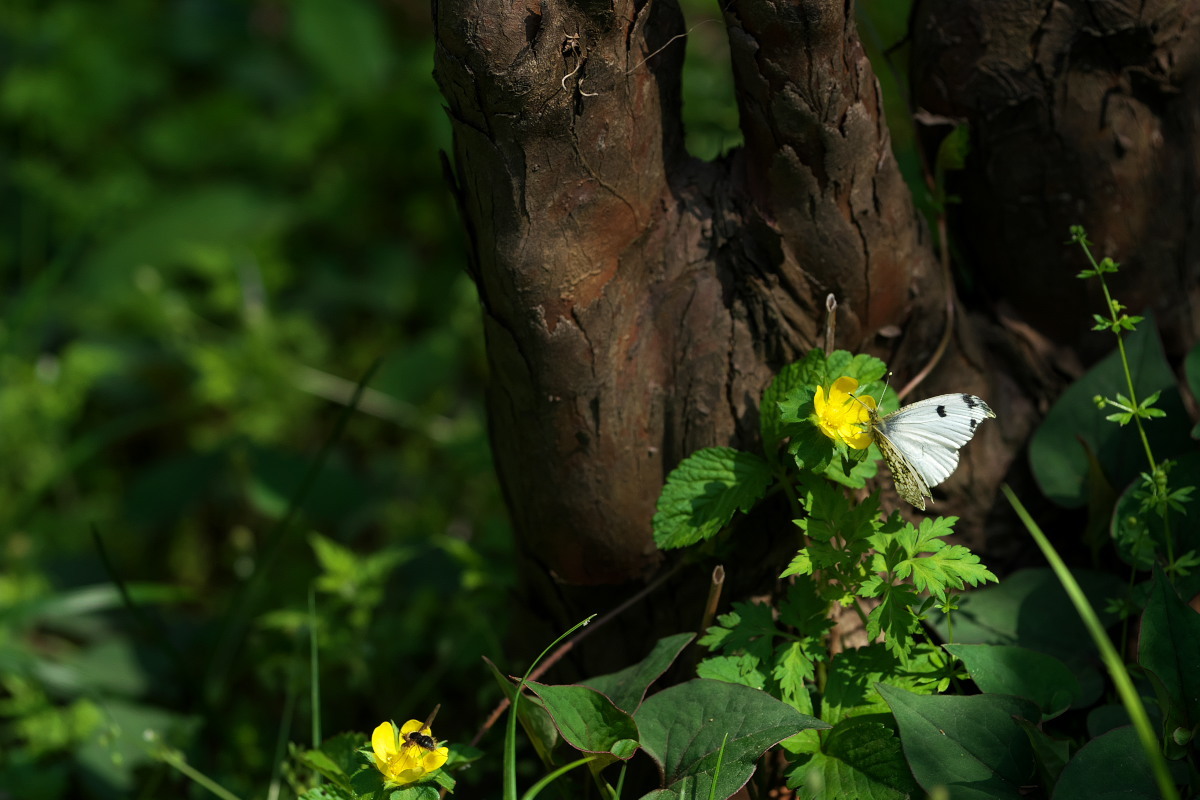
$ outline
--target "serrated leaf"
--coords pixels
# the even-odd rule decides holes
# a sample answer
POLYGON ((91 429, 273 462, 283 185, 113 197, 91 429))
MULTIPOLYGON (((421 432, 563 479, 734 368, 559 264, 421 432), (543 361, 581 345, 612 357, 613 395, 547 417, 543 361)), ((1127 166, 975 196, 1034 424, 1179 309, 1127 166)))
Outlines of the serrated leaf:
POLYGON ((767 685, 767 676, 760 668, 760 659, 750 654, 744 653, 737 655, 728 655, 716 656, 704 659, 697 665, 696 674, 700 678, 727 682, 762 690, 767 685))
POLYGON ((781 573, 780 578, 785 578, 797 575, 809 575, 813 574, 813 563, 808 551, 808 548, 804 548, 797 553, 783 573, 781 573))
POLYGON ((919 627, 919 620, 912 609, 919 601, 917 594, 907 585, 884 585, 880 603, 868 615, 866 630, 868 637, 873 639, 883 633, 887 647, 901 659, 905 659, 912 645, 911 633, 919 627))
POLYGON ((788 424, 782 417, 781 404, 803 386, 815 387, 823 382, 825 371, 825 359, 822 350, 813 349, 801 360, 785 366, 775 377, 764 392, 760 406, 760 426, 765 450, 770 454, 775 451, 779 442, 788 435, 788 424))
POLYGON ((893 571, 899 579, 911 580, 918 592, 927 592, 941 602, 945 602, 947 589, 961 589, 968 584, 974 586, 990 581, 999 581, 969 549, 961 545, 947 545, 941 537, 953 532, 955 517, 924 518, 918 527, 906 523, 890 540, 883 534, 871 538, 877 549, 885 555, 882 571, 893 571), (904 557, 890 547, 892 541, 902 549, 904 557))
POLYGON ((749 511, 762 496, 774 479, 770 466, 760 457, 730 448, 707 448, 690 455, 670 473, 658 503, 658 510, 653 519, 655 543, 663 550, 687 546, 711 538, 730 522, 736 510, 749 511))
POLYGON ((868 714, 889 713, 890 709, 875 687, 882 683, 919 694, 933 694, 936 686, 927 678, 940 671, 940 660, 945 658, 932 644, 918 644, 904 663, 881 643, 876 642, 864 647, 840 652, 831 659, 822 704, 822 717, 826 722, 836 723, 846 718, 868 714))
POLYGON ((919 788, 904 757, 900 741, 896 734, 894 720, 890 714, 876 714, 844 719, 823 736, 820 751, 788 775, 788 787, 802 790, 800 796, 808 800, 841 800, 848 797, 857 800, 903 800, 918 795, 919 788))
POLYGON ((784 701, 794 705, 793 699, 802 694, 808 694, 804 685, 805 681, 813 679, 816 667, 800 642, 790 642, 776 649, 774 666, 772 670, 772 677, 782 692, 784 701))

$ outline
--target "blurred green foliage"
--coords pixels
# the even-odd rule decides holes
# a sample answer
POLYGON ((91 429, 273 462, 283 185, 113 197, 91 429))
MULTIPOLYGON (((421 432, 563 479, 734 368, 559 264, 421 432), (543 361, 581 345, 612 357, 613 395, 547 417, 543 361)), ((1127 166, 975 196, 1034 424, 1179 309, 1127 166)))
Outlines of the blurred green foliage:
MULTIPOLYGON (((311 738, 307 661, 309 587, 316 588, 322 733, 370 729, 384 718, 422 717, 440 701, 439 734, 465 742, 497 693, 482 677, 479 655, 497 658, 512 571, 507 526, 491 468, 481 408, 485 366, 477 300, 466 271, 461 229, 438 165, 450 131, 432 75, 433 47, 428 2, 365 0, 7 0, 0 21, 0 447, 7 466, 0 477, 0 786, 22 798, 198 796, 202 791, 153 758, 146 730, 229 789, 251 797, 305 777, 278 773, 287 741, 311 738), (380 364, 339 434, 339 418, 375 362, 380 364), (314 483, 300 490, 327 441, 331 446, 314 483)), ((711 159, 741 143, 723 26, 711 5, 684 0, 689 29, 684 112, 692 153, 711 159)))
POLYGON ((149 757, 142 731, 152 728, 200 769, 235 791, 262 797, 279 762, 279 740, 308 738, 307 593, 316 586, 324 732, 368 730, 383 719, 423 716, 440 701, 444 734, 466 740, 497 692, 481 679, 479 655, 497 656, 503 621, 490 613, 512 583, 507 529, 488 453, 481 406, 485 367, 477 301, 466 272, 460 226, 438 166, 450 133, 431 72, 433 46, 427 2, 354 0, 111 0, 9 0, 0 21, 0 445, 6 467, 0 479, 0 784, 21 798, 194 796, 198 790, 149 757), (296 493, 367 369, 382 362, 308 492, 296 493), (258 569, 265 591, 246 605, 245 584, 258 569), (279 558, 263 563, 263 546, 278 530, 279 558), (292 502, 300 512, 280 528, 292 502))

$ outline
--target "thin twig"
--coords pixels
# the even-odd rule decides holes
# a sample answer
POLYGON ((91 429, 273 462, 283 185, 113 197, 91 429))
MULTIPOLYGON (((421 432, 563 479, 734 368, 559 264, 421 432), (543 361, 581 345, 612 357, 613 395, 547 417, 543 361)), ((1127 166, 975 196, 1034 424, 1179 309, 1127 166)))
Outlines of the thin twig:
POLYGON ((838 304, 834 293, 829 293, 826 299, 826 304, 827 314, 825 332, 825 351, 827 354, 833 351, 835 343, 836 319, 836 312, 838 304))
POLYGON ((725 570, 723 565, 717 565, 713 570, 706 605, 698 631, 702 636, 711 625, 719 604, 725 578, 725 570))

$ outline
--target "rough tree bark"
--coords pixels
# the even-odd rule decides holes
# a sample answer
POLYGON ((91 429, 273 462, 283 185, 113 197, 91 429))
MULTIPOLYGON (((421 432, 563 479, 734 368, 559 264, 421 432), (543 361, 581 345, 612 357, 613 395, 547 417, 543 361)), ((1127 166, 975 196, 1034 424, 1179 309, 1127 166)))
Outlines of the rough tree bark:
MULTIPOLYGON (((1154 309, 1169 352, 1177 356, 1200 335, 1200 3, 1196 0, 918 0, 912 17, 914 101, 925 111, 969 122, 973 152, 958 190, 964 201, 955 220, 967 257, 1003 315, 1031 324, 1054 344, 1087 351, 1110 346, 1106 339, 1089 335, 1074 262, 1063 266, 1061 242, 1069 225, 1082 222, 1103 251, 1123 263, 1114 290, 1132 310, 1154 309)), ((1096 295, 1089 308, 1103 308, 1103 300, 1096 295)))
MULTIPOLYGON (((774 371, 816 344, 827 292, 839 299, 838 346, 885 357, 901 384, 932 359, 955 298, 891 153, 878 85, 855 31, 852 4, 825 0, 734 0, 724 5, 745 147, 715 163, 699 163, 684 151, 680 119, 681 17, 672 0, 526 0, 522 3, 435 0, 436 71, 454 128, 453 180, 472 248, 472 271, 481 295, 492 375, 487 402, 497 465, 521 546, 542 577, 543 601, 573 585, 609 585, 646 578, 661 562, 650 537, 650 520, 664 477, 681 458, 703 446, 756 444, 758 397, 774 371)), ((1083 222, 1099 233, 1112 221, 1101 200, 1074 206, 1054 192, 1084 199, 1097 191, 1087 179, 1105 159, 1102 151, 1046 178, 1053 164, 1025 169, 1031 147, 1008 148, 1005 137, 1075 101, 1081 106, 1077 126, 1148 125, 1127 95, 1104 91, 1092 72, 1062 69, 1063 32, 1092 30, 1078 16, 1063 20, 1055 38, 1028 28, 1066 15, 1061 2, 929 0, 915 14, 917 94, 935 113, 970 118, 983 136, 968 179, 966 232, 990 271, 988 284, 1007 305, 1053 317, 1063 294, 1042 300, 1046 263, 1059 263, 1068 222, 1083 222), (1017 104, 990 56, 1011 37, 1011 48, 1038 44, 1023 65, 1013 51, 994 56, 1029 73, 1017 104), (1028 241, 1029 219, 1048 206, 1060 211, 1028 241)), ((985 426, 946 490, 971 527, 979 529, 1005 472, 1061 377, 1028 382, 1045 352, 988 318, 957 314, 950 344, 920 392, 971 391, 987 397, 1001 414, 996 426, 985 426)), ((1105 79, 1179 104, 1172 117, 1181 131, 1195 131, 1195 81, 1171 95, 1163 72, 1132 70, 1105 79)), ((1195 272, 1195 191, 1186 203, 1187 237, 1173 230, 1156 271, 1168 285, 1186 283, 1195 272)), ((1170 43, 1181 51, 1189 10, 1154 29, 1167 39, 1138 39, 1145 56, 1170 43)), ((1132 170, 1127 179, 1195 186, 1195 160, 1179 176, 1164 162, 1148 177, 1132 170)), ((1077 145, 1058 125, 1047 126, 1058 138, 1050 163, 1077 145)), ((1115 225, 1127 255, 1146 229, 1115 225)), ((1126 132, 1087 134, 1129 154, 1126 132)), ((1076 2, 1097 12, 1122 4, 1076 2)))

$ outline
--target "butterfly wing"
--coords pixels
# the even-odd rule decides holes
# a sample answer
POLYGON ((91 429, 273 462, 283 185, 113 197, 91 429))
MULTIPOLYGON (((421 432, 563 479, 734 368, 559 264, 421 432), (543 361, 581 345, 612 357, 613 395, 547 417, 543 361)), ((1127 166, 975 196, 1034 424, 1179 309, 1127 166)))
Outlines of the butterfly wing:
POLYGON ((925 497, 930 495, 928 486, 914 467, 896 447, 887 436, 880 432, 878 424, 876 423, 874 440, 890 470, 898 493, 905 500, 921 510, 925 509, 925 497))
POLYGON ((903 499, 924 510, 924 496, 930 496, 928 489, 941 483, 953 473, 959 462, 959 449, 972 439, 980 421, 996 416, 983 400, 970 394, 949 394, 918 401, 874 422, 875 438, 896 480, 898 489, 903 499), (906 471, 913 474, 902 481, 900 476, 906 471), (888 450, 894 451, 889 458, 888 450))

